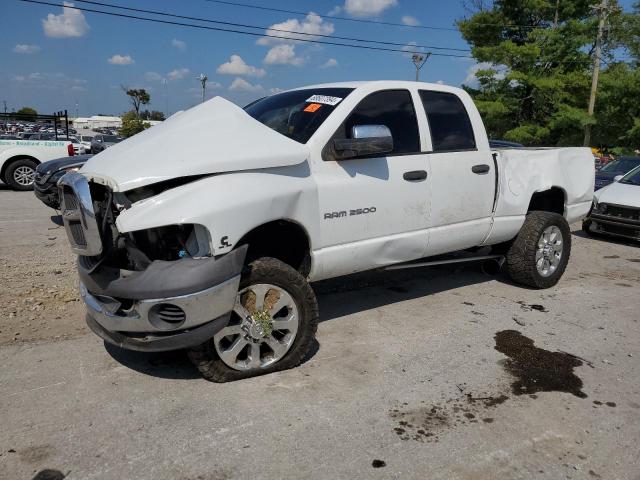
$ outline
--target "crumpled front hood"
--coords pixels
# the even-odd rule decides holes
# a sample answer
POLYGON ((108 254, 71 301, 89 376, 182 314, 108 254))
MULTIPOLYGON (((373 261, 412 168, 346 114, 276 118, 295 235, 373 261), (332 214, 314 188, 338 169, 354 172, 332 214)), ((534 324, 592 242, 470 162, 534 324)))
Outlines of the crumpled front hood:
POLYGON ((603 188, 594 194, 596 200, 600 203, 605 203, 640 208, 640 186, 615 182, 603 188))
POLYGON ((216 97, 188 110, 174 115, 165 121, 109 148, 89 160, 80 172, 89 178, 108 185, 115 191, 125 191, 166 180, 182 177, 235 171, 296 165, 306 161, 309 155, 308 147, 278 133, 254 119, 238 106, 220 97, 216 97))

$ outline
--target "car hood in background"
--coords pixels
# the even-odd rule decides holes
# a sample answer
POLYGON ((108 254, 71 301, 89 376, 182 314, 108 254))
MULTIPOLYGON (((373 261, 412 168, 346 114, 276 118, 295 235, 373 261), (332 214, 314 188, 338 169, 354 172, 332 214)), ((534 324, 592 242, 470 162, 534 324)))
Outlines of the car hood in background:
POLYGON ((596 192, 595 195, 598 203, 603 203, 640 208, 640 186, 616 182, 609 185, 596 192))
POLYGON ((216 97, 186 111, 174 115, 163 122, 107 149, 95 156, 82 168, 81 173, 94 181, 108 185, 115 191, 125 191, 166 180, 181 177, 294 165, 302 163, 308 158, 309 152, 307 147, 278 133, 254 119, 238 106, 220 97, 216 97))
POLYGON ((87 160, 93 156, 90 154, 86 154, 82 155, 76 155, 69 157, 64 157, 57 159, 52 160, 39 164, 36 169, 37 172, 42 175, 48 175, 57 171, 61 169, 66 168, 71 166, 80 165, 86 162, 87 160))

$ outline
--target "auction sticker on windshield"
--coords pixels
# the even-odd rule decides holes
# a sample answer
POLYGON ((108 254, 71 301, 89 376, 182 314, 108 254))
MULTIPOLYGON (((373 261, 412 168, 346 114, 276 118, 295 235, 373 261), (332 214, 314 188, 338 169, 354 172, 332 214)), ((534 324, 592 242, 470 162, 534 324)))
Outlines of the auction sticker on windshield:
POLYGON ((324 104, 332 106, 336 105, 343 99, 339 97, 320 95, 313 95, 306 100, 306 102, 310 102, 324 104))

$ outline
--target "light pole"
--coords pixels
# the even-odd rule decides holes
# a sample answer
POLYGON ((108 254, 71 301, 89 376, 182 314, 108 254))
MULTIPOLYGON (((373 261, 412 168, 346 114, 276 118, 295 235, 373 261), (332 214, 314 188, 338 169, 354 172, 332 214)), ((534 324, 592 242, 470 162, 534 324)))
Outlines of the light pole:
POLYGON ((169 118, 169 110, 168 89, 168 82, 166 78, 162 78, 162 84, 164 85, 165 101, 165 118, 169 118))
POLYGON ((416 71, 415 77, 415 81, 419 81, 419 72, 420 70, 424 65, 431 54, 432 53, 425 53, 424 55, 416 53, 414 53, 411 58, 414 65, 415 65, 416 71))
POLYGON ((204 74, 201 73, 198 78, 200 81, 202 85, 202 102, 206 101, 205 100, 206 84, 208 77, 204 74))

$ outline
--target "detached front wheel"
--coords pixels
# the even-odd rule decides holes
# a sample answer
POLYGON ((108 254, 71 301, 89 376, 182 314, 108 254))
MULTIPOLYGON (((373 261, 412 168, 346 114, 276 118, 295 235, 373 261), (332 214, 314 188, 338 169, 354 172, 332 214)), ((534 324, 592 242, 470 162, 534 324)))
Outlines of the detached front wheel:
POLYGON ((568 263, 571 247, 571 236, 569 226, 563 216, 555 213, 539 211, 533 211, 528 214, 520 231, 507 253, 506 258, 507 269, 510 276, 514 281, 531 287, 540 289, 552 287, 559 281, 568 263))
POLYGON ((315 295, 305 278, 293 268, 274 258, 261 258, 250 263, 243 274, 229 324, 208 341, 189 350, 189 357, 205 379, 215 382, 226 382, 291 368, 300 364, 308 353, 314 341, 318 320, 318 307, 315 295))

